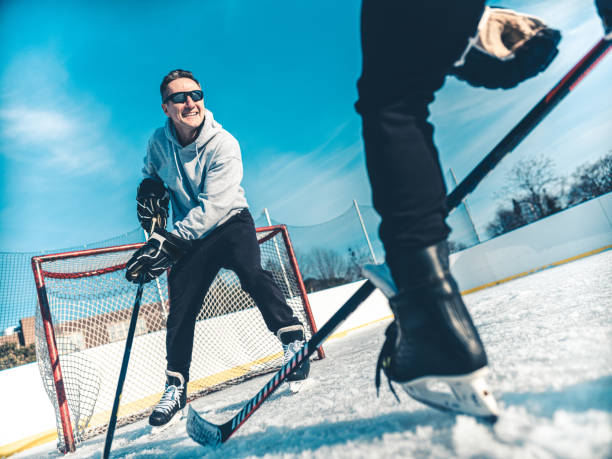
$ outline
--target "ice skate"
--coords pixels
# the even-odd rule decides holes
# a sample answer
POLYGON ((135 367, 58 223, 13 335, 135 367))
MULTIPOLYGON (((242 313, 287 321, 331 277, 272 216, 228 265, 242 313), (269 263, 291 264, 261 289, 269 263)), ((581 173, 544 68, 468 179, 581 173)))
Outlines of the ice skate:
MULTIPOLYGON (((295 325, 281 328, 276 334, 281 341, 283 349, 283 359, 282 364, 284 365, 291 360, 296 353, 304 346, 305 340, 303 325, 295 325)), ((310 369, 310 361, 306 359, 290 374, 286 378, 292 392, 298 392, 302 386, 304 381, 308 378, 310 369)))
POLYGON ((376 381, 377 389, 380 384, 380 370, 384 371, 392 391, 391 381, 398 382, 411 397, 434 408, 464 413, 494 421, 498 415, 497 404, 484 378, 488 370, 484 348, 448 267, 448 252, 444 242, 414 252, 404 267, 401 292, 396 286, 386 265, 364 266, 364 274, 387 296, 396 319, 387 329, 385 342, 378 360, 376 381))
POLYGON ((164 393, 148 419, 151 426, 151 435, 155 435, 176 424, 184 415, 184 409, 186 405, 186 383, 182 374, 177 372, 166 370, 167 379, 164 393))

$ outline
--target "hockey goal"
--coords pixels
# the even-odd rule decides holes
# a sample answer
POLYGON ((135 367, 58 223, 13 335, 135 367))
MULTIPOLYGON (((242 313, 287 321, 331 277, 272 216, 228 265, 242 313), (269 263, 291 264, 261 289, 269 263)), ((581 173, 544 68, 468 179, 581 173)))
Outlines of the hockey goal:
MULTIPOLYGON (((32 263, 38 294, 39 306, 36 319, 36 347, 39 367, 44 386, 55 409, 58 434, 58 449, 64 452, 74 451, 77 444, 92 435, 106 431, 111 411, 137 286, 125 280, 125 263, 142 244, 128 245, 33 257, 32 263)), ((282 364, 282 348, 279 341, 267 328, 251 297, 241 289, 237 276, 230 270, 220 270, 204 300, 196 323, 193 357, 188 388, 189 400, 257 375, 277 370, 282 364)), ((127 374, 121 398, 117 424, 121 425, 147 416, 161 396, 165 380, 165 328, 169 305, 166 274, 145 285, 127 374)), ((271 273, 294 312, 305 325, 308 340, 316 330, 308 300, 286 227, 282 225, 257 229, 263 267, 271 273)), ((317 357, 324 358, 324 352, 320 347, 317 357)))

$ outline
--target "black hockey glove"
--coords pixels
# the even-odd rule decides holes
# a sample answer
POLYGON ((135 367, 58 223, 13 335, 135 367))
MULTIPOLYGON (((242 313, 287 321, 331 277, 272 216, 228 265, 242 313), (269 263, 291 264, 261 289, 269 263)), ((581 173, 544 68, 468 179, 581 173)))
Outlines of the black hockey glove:
POLYGON ((479 24, 477 36, 471 39, 461 58, 455 63, 450 73, 476 87, 482 86, 493 89, 500 88, 511 88, 545 70, 558 53, 557 45, 561 37, 560 32, 549 27, 537 18, 507 9, 486 7, 479 24))
POLYGON ((596 5, 598 13, 601 18, 606 35, 612 32, 612 0, 595 0, 596 5))
POLYGON ((127 270, 126 275, 127 280, 131 282, 137 283, 141 282, 146 283, 158 277, 166 270, 176 263, 191 247, 190 242, 162 229, 156 229, 147 242, 139 249, 135 252, 126 265, 127 270))
POLYGON ((145 178, 138 187, 137 196, 137 213, 139 221, 142 227, 147 233, 151 233, 152 230, 165 229, 168 217, 169 194, 162 182, 149 178, 145 178))

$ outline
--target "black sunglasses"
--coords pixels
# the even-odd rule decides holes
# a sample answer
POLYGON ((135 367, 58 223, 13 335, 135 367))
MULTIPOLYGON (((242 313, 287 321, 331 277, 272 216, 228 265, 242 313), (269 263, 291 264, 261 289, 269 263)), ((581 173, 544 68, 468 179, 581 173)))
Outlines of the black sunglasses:
POLYGON ((192 90, 194 91, 181 92, 177 92, 167 96, 164 100, 164 103, 168 103, 168 99, 174 103, 185 103, 188 95, 194 103, 203 99, 203 94, 202 90, 192 90))

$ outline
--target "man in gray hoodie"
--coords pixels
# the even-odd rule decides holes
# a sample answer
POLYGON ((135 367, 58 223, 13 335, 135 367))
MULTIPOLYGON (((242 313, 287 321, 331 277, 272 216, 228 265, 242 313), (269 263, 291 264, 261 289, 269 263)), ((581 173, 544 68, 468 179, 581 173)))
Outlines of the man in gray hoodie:
MULTIPOLYGON (((304 330, 269 273, 262 268, 254 224, 241 183, 243 173, 240 148, 237 140, 218 123, 204 106, 202 88, 190 71, 174 70, 164 77, 161 86, 162 108, 168 119, 164 127, 157 129, 149 140, 143 171, 144 178, 137 191, 137 214, 142 226, 152 237, 128 260, 126 278, 132 282, 150 282, 169 268, 170 311, 167 321, 167 380, 164 394, 148 420, 152 426, 166 425, 186 405, 186 391, 192 354, 195 322, 205 296, 220 268, 231 269, 236 273, 244 290, 252 296, 260 311, 267 326, 282 342, 285 359, 291 358, 304 344, 304 330), (169 200, 172 204, 174 230, 170 232, 165 230, 169 200)), ((306 362, 290 375, 289 380, 306 379, 310 370, 306 362)))

